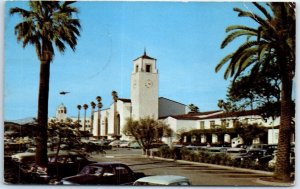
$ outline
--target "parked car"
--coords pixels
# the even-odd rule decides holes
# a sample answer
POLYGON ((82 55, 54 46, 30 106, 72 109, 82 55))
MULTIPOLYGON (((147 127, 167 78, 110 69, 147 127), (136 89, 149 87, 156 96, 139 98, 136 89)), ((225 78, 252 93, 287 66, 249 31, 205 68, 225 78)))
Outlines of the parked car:
POLYGON ((67 177, 62 179, 58 184, 62 184, 81 185, 118 185, 132 183, 136 180, 140 178, 145 176, 145 174, 141 172, 134 172, 126 165, 121 163, 105 162, 98 162, 100 163, 96 163, 90 164, 84 167, 80 172, 80 173, 74 176, 67 177))
POLYGON ((206 150, 207 152, 214 153, 226 153, 227 149, 226 147, 207 147, 206 150))
POLYGON ((172 175, 157 175, 155 176, 149 176, 141 178, 135 181, 133 185, 138 186, 160 186, 158 185, 165 186, 184 186, 191 185, 191 184, 188 178, 182 176, 172 175))
POLYGON ((226 152, 227 154, 233 158, 237 156, 239 156, 243 154, 245 154, 248 152, 243 148, 228 148, 226 152))
POLYGON ((83 155, 76 152, 60 151, 57 157, 55 151, 48 151, 48 167, 42 167, 35 165, 35 153, 27 154, 25 156, 21 156, 20 160, 15 162, 20 170, 20 174, 28 178, 34 183, 48 183, 52 180, 58 180, 65 177, 77 174, 83 167, 94 162, 89 160, 83 155))
POLYGON ((253 160, 257 162, 258 163, 262 164, 267 163, 272 159, 273 159, 273 155, 268 152, 270 151, 263 149, 252 149, 247 152, 247 153, 239 155, 240 156, 235 156, 235 159, 239 161, 243 161, 248 159, 249 160, 253 160))
POLYGON ((115 140, 111 142, 110 141, 109 146, 115 147, 118 147, 122 144, 129 142, 125 140, 115 140))
POLYGON ((128 141, 121 143, 119 145, 120 148, 129 148, 129 146, 130 142, 128 141))
POLYGON ((62 178, 73 175, 77 174, 83 167, 94 162, 89 160, 83 155, 73 152, 67 152, 61 151, 57 157, 56 157, 55 153, 48 156, 48 165, 47 169, 43 169, 33 164, 31 167, 31 173, 33 180, 34 180, 39 183, 48 183, 51 181, 55 180, 59 180, 62 178))
POLYGON ((128 146, 130 147, 128 148, 140 149, 141 147, 137 141, 133 141, 129 142, 128 146))
POLYGON ((27 158, 28 156, 30 160, 30 157, 35 156, 35 154, 36 148, 32 147, 34 148, 29 148, 24 152, 18 153, 11 156, 11 158, 14 162, 21 163, 22 163, 24 159, 29 159, 27 158))

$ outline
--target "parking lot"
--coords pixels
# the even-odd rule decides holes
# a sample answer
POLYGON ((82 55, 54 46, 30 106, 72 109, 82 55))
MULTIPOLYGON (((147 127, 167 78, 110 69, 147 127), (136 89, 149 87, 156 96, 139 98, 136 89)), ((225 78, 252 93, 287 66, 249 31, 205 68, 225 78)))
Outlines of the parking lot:
POLYGON ((135 171, 143 172, 147 175, 164 175, 168 174, 177 175, 181 175, 187 177, 191 181, 192 185, 203 186, 266 186, 257 181, 258 179, 264 177, 270 177, 270 175, 263 172, 258 172, 246 171, 239 169, 227 169, 223 167, 217 166, 213 166, 208 164, 192 163, 184 161, 175 161, 171 160, 167 161, 166 160, 147 157, 142 155, 142 150, 138 149, 129 149, 115 148, 112 150, 107 150, 105 156, 98 154, 93 154, 91 158, 94 160, 104 162, 106 161, 111 162, 121 162, 126 164, 135 171))

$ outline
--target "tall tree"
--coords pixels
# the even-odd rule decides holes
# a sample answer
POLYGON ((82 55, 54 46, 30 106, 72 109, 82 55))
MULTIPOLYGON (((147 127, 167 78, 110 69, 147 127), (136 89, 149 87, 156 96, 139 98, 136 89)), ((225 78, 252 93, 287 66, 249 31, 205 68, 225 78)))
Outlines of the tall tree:
POLYGON ((237 50, 227 56, 216 66, 215 71, 219 71, 222 66, 229 62, 224 75, 225 79, 229 76, 234 77, 233 82, 242 73, 244 73, 249 70, 251 75, 255 75, 262 70, 267 69, 275 64, 278 69, 281 82, 281 91, 280 96, 281 100, 280 109, 280 122, 277 159, 276 166, 274 174, 274 178, 284 181, 290 181, 290 154, 290 141, 291 141, 293 109, 292 90, 293 80, 295 72, 295 3, 286 2, 288 3, 279 2, 281 3, 270 3, 266 4, 271 8, 271 13, 263 6, 257 3, 253 3, 261 13, 260 15, 256 14, 252 11, 250 12, 235 8, 234 11, 238 12, 240 17, 248 17, 258 24, 258 28, 254 28, 238 25, 230 26, 225 30, 230 33, 222 43, 221 48, 225 48, 230 42, 239 37, 244 36, 247 38, 246 42, 241 45, 237 50))
POLYGON ((114 133, 115 137, 118 137, 119 133, 119 129, 118 126, 119 128, 117 117, 117 107, 118 93, 116 91, 112 91, 113 104, 114 108, 113 115, 114 125, 113 123, 114 127, 114 133))
POLYGON ((90 133, 93 134, 93 126, 94 116, 94 112, 96 105, 93 101, 90 103, 91 107, 91 122, 90 129, 90 133))
POLYGON ((88 105, 86 104, 83 105, 84 111, 84 117, 83 130, 86 131, 86 110, 88 109, 88 105))
MULTIPOLYGON (((77 105, 78 113, 78 121, 77 119, 78 123, 79 125, 80 123, 80 111, 82 107, 81 105, 77 105)), ((78 127, 78 129, 79 129, 79 128, 78 127)))
POLYGON ((98 103, 97 105, 98 109, 98 113, 97 126, 97 137, 100 138, 101 134, 101 116, 100 118, 101 114, 101 110, 102 106, 103 106, 101 102, 102 98, 99 96, 97 96, 96 99, 98 103))
POLYGON ((75 2, 43 1, 29 1, 29 10, 27 10, 17 7, 9 9, 11 15, 17 14, 21 16, 23 20, 15 26, 15 32, 18 41, 22 41, 23 47, 24 48, 28 45, 33 45, 35 47, 38 58, 40 61, 40 79, 39 84, 38 107, 38 113, 37 117, 38 121, 38 134, 36 138, 37 145, 36 160, 37 165, 46 166, 48 162, 47 153, 47 134, 48 112, 49 85, 50 73, 50 64, 54 58, 54 46, 62 53, 65 51, 67 44, 74 51, 77 44, 77 38, 80 34, 79 29, 81 28, 79 19, 72 18, 78 12, 77 8, 70 6, 75 2))

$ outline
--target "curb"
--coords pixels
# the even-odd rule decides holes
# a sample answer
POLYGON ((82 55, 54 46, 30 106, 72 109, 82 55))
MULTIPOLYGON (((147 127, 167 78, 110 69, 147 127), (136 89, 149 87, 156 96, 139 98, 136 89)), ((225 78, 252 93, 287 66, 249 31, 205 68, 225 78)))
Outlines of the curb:
MULTIPOLYGON (((145 157, 151 158, 154 159, 158 159, 167 161, 171 161, 180 163, 184 163, 198 165, 214 167, 219 168, 234 170, 238 171, 249 172, 255 173, 268 175, 271 176, 273 175, 273 172, 270 172, 258 170, 247 169, 245 168, 231 167, 222 165, 218 165, 205 163, 195 162, 183 160, 177 160, 164 158, 152 156, 142 155, 145 157)), ((270 183, 272 183, 271 181, 270 183)))
POLYGON ((291 187, 295 186, 295 182, 287 183, 276 182, 261 180, 263 179, 259 178, 255 180, 255 182, 269 186, 278 186, 287 187, 291 187))

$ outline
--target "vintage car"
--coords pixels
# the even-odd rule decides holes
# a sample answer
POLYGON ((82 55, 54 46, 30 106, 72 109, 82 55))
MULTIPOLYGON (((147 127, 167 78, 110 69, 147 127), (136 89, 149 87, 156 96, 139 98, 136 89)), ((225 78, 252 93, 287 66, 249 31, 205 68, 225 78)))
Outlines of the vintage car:
POLYGON ((174 175, 157 175, 155 176, 149 176, 141 178, 135 181, 133 185, 138 186, 184 186, 191 185, 190 181, 186 177, 174 175))
POLYGON ((226 152, 230 157, 234 158, 243 155, 241 154, 245 154, 248 152, 243 148, 228 148, 226 152))
POLYGON ((273 160, 273 155, 268 152, 270 151, 263 149, 250 149, 247 153, 241 154, 234 157, 234 158, 236 161, 240 161, 251 160, 256 162, 262 164, 268 163, 272 158, 273 160))
POLYGON ((77 174, 83 167, 94 162, 89 160, 83 155, 79 153, 75 152, 65 151, 60 151, 58 155, 53 151, 48 151, 48 167, 42 167, 35 165, 35 153, 27 154, 21 157, 20 162, 19 160, 14 162, 20 170, 20 174, 29 179, 33 183, 46 183, 53 182, 62 178, 65 177, 77 174))
POLYGON ((140 178, 145 176, 145 174, 140 172, 135 173, 126 165, 121 163, 107 162, 98 162, 100 163, 96 163, 90 164, 84 167, 77 175, 64 178, 58 183, 56 184, 60 184, 69 185, 67 184, 76 185, 123 185, 131 183, 140 178))
POLYGON ((25 160, 28 156, 29 158, 36 155, 35 154, 36 149, 34 146, 33 148, 29 148, 24 152, 18 153, 11 156, 11 159, 15 162, 22 163, 24 159, 25 160))

